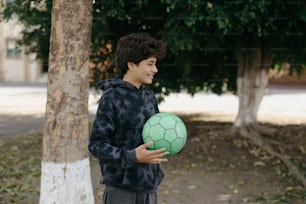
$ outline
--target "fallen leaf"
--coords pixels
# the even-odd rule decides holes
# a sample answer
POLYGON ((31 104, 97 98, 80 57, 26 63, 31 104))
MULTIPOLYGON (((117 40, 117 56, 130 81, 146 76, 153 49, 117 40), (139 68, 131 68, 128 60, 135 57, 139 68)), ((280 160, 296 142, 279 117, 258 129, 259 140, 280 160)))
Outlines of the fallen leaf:
POLYGON ((196 189, 198 187, 196 185, 192 185, 187 187, 190 189, 196 189))
POLYGON ((265 166, 266 165, 265 162, 261 161, 256 161, 254 164, 254 166, 265 166))

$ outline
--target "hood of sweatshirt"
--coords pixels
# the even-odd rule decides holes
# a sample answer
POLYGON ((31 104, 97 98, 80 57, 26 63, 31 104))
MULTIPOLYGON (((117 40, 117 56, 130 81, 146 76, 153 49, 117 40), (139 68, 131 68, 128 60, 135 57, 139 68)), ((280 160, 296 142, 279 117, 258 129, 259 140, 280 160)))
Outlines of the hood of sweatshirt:
POLYGON ((119 87, 129 89, 133 91, 139 91, 143 89, 144 88, 142 84, 139 89, 132 84, 128 82, 121 79, 112 78, 110 79, 102 80, 97 83, 97 87, 104 91, 108 90, 110 88, 114 88, 119 87))

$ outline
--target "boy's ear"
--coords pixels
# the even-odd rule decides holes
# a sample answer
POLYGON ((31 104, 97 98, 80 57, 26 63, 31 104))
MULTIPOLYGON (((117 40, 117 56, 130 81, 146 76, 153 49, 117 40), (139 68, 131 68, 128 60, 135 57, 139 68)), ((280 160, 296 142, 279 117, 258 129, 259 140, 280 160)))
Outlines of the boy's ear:
POLYGON ((128 70, 132 71, 135 64, 132 62, 127 62, 128 68, 128 70))

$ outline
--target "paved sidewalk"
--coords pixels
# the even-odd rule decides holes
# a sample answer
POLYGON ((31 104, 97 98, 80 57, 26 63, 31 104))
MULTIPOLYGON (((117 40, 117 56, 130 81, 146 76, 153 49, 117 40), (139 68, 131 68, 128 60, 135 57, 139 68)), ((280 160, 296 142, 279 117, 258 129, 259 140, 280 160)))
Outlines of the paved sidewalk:
MULTIPOLYGON (((46 94, 47 92, 45 83, 25 83, 0 83, 0 136, 8 135, 33 131, 41 131, 43 126, 44 116, 46 101, 46 94)), ((271 86, 268 90, 266 95, 263 100, 258 113, 259 119, 268 116, 282 118, 285 122, 290 120, 291 123, 305 123, 306 119, 306 87, 297 87, 271 86)), ((160 111, 178 112, 185 113, 197 113, 220 114, 229 115, 232 119, 238 111, 238 100, 236 96, 230 94, 226 94, 221 96, 209 93, 201 93, 197 94, 193 97, 184 92, 179 94, 171 94, 164 99, 166 100, 159 105, 160 111)), ((93 119, 97 106, 97 101, 101 94, 91 89, 89 99, 89 110, 90 118, 93 119)))

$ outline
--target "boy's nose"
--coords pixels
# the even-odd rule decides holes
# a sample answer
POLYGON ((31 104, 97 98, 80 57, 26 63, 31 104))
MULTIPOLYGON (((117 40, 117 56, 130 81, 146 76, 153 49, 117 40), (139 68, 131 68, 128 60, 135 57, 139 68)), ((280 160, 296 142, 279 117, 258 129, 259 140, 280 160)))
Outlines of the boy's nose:
POLYGON ((156 65, 155 65, 153 69, 153 72, 156 73, 158 72, 158 69, 156 65))

